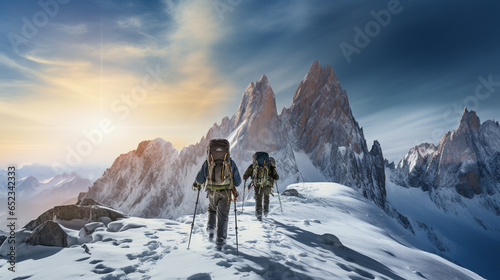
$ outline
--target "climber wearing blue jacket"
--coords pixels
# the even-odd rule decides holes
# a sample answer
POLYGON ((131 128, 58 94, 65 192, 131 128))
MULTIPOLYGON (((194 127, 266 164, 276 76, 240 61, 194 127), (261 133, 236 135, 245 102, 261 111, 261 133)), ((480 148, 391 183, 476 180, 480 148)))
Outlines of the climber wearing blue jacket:
POLYGON ((206 183, 206 190, 208 193, 209 202, 207 231, 209 234, 209 239, 212 240, 216 231, 217 237, 216 244, 219 249, 224 245, 227 237, 227 230, 231 199, 232 193, 236 198, 238 194, 235 188, 241 184, 241 178, 236 163, 229 157, 229 142, 224 139, 214 139, 210 141, 207 151, 207 157, 200 169, 193 184, 193 190, 197 191, 200 190, 202 185, 206 183))

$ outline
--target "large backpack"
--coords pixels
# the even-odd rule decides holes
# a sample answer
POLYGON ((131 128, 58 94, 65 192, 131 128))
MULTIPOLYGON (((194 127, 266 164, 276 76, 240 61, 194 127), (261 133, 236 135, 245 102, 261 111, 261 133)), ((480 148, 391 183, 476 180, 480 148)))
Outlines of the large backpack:
POLYGON ((271 184, 270 179, 270 163, 269 156, 267 152, 256 152, 253 157, 253 167, 252 178, 254 185, 258 187, 267 186, 271 184))
POLYGON ((207 187, 208 188, 216 190, 225 189, 231 189, 233 185, 232 172, 232 168, 230 154, 230 146, 229 142, 225 139, 212 139, 209 143, 207 150, 207 162, 208 166, 207 187))

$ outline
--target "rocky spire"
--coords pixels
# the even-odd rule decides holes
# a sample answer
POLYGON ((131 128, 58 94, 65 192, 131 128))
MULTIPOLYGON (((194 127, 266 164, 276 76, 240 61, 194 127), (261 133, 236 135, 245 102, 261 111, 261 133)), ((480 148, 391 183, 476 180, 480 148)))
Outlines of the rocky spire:
POLYGON ((471 128, 477 131, 478 131, 480 123, 480 122, 479 118, 477 116, 475 111, 468 111, 467 108, 464 108, 464 111, 461 118, 459 126, 457 130, 458 131, 462 131, 462 130, 471 128))
POLYGON ((281 139, 279 131, 279 123, 276 105, 275 96, 268 79, 266 75, 262 75, 259 81, 250 83, 244 92, 238 109, 232 120, 233 125, 233 129, 237 129, 233 142, 238 141, 239 147, 242 151, 246 150, 255 152, 261 150, 271 152, 278 148, 281 139))
POLYGON ((289 138, 287 142, 296 144, 294 149, 306 152, 312 160, 314 165, 320 167, 321 171, 330 180, 351 186, 361 187, 365 196, 373 200, 383 208, 385 197, 385 186, 383 160, 383 155, 378 143, 374 145, 373 153, 369 153, 362 130, 352 115, 346 92, 342 88, 331 66, 327 65, 322 68, 319 62, 315 61, 304 78, 299 84, 295 92, 292 104, 289 109, 284 109, 280 117, 280 121, 284 126, 289 125, 283 128, 284 133, 289 138))

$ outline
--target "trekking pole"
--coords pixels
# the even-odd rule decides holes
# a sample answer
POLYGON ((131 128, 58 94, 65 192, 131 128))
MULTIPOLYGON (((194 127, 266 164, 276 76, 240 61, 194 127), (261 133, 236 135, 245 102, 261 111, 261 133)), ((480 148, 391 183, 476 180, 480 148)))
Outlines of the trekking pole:
POLYGON ((244 188, 242 193, 243 195, 242 210, 242 215, 243 213, 243 209, 246 193, 245 195, 246 185, 246 179, 244 182, 244 188))
POLYGON ((189 234, 188 250, 189 250, 190 245, 191 237, 193 230, 194 224, 196 213, 197 207, 199 200, 199 196, 201 188, 201 186, 198 190, 196 203, 195 204, 195 208, 193 218, 193 222, 192 220, 190 235, 189 234))
POLYGON ((275 182, 277 191, 280 204, 281 212, 283 213, 282 205, 280 197, 278 185, 276 180, 275 182))
POLYGON ((238 234, 237 217, 237 209, 236 205, 237 193, 235 187, 234 189, 234 194, 233 192, 234 198, 234 203, 235 221, 235 225, 236 237, 236 241, 237 255, 239 255, 238 242, 238 234))

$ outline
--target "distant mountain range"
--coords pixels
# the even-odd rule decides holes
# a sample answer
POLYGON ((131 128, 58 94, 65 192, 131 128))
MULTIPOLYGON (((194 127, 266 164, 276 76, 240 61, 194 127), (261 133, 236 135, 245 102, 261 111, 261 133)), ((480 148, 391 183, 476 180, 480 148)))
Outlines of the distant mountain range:
MULTIPOLYGON (((103 173, 97 168, 89 168, 78 170, 78 172, 56 174, 56 172, 51 166, 35 164, 17 167, 16 174, 16 187, 15 192, 17 205, 16 216, 20 224, 24 224, 33 219, 51 207, 65 203, 75 203, 79 194, 88 191, 92 184, 95 178, 103 173)), ((6 170, 0 170, 1 187, 0 192, 0 205, 7 205, 7 194, 8 188, 4 185, 7 181, 7 174, 6 170)), ((0 207, 0 218, 6 218, 8 214, 7 207, 0 207)), ((0 229, 4 229, 4 224, 0 229)))
MULTIPOLYGON (((406 187, 420 188, 428 192, 434 203, 445 210, 454 212, 456 208, 468 207, 473 212, 477 207, 500 217, 500 128, 499 123, 492 120, 487 120, 482 125, 475 112, 465 109, 457 129, 445 134, 437 147, 430 143, 423 143, 411 149, 394 168, 391 179, 394 183, 406 187)), ((478 217, 478 223, 482 223, 478 217)))

